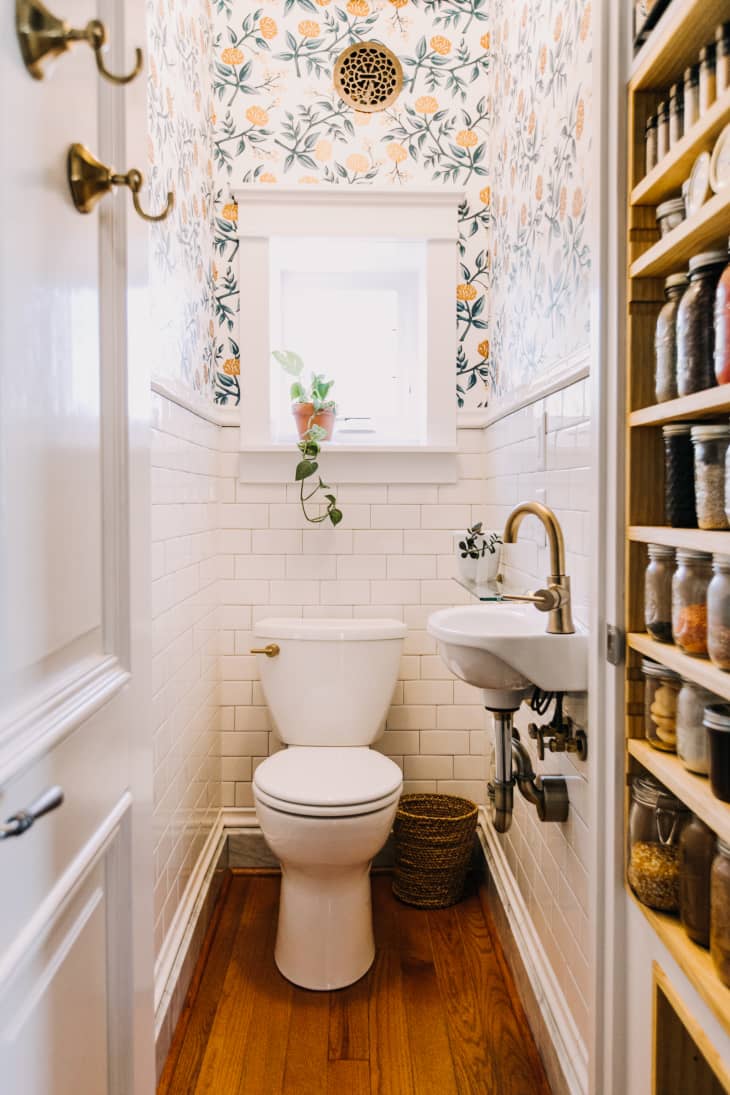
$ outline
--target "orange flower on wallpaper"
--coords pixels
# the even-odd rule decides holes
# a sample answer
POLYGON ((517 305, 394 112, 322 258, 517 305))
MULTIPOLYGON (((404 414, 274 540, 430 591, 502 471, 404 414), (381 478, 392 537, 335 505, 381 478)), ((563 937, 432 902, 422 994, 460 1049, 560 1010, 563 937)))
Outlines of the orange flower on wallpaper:
POLYGON ((250 106, 246 112, 246 117, 251 124, 257 127, 265 126, 269 120, 269 116, 266 110, 259 106, 250 106))
POLYGON ((397 164, 405 161, 408 157, 408 153, 406 149, 403 145, 396 143, 390 143, 387 147, 386 154, 390 160, 397 164))
POLYGON ((224 64, 231 65, 238 65, 242 63, 244 59, 243 51, 236 47, 228 47, 221 52, 221 60, 224 64))
POLYGON ((456 295, 458 301, 465 302, 469 302, 475 300, 478 295, 477 289, 474 285, 467 283, 462 283, 457 286, 456 295))
POLYGON ((403 8, 408 5, 409 0, 389 0, 390 4, 397 9, 403 8))
POLYGON ((559 211, 560 220, 564 219, 567 207, 567 187, 562 187, 560 192, 559 211))
POLYGON ((332 155, 332 145, 330 141, 325 139, 321 139, 316 143, 314 151, 315 157, 320 161, 326 161, 330 159, 332 155))
POLYGON ((574 217, 578 217, 582 211, 583 207, 583 193, 581 188, 579 186, 574 193, 572 207, 572 214, 574 217))
POLYGON ((237 203, 232 202, 225 205, 224 206, 221 214, 223 219, 236 223, 238 219, 238 208, 237 203))
POLYGON ((491 40, 489 31, 480 37, 480 44, 483 49, 488 50, 490 49, 491 40))
POLYGON ((577 106, 576 121, 576 138, 581 139, 584 130, 585 116, 585 107, 584 100, 580 99, 577 106))
POLYGON ((547 61, 547 49, 546 45, 543 45, 540 50, 539 55, 539 71, 541 75, 545 72, 547 61))
POLYGON ((491 189, 488 185, 480 191, 479 196, 482 203, 486 206, 491 206, 491 189))
POLYGON ((590 30, 591 18, 591 5, 590 0, 586 5, 581 19, 579 33, 580 41, 584 42, 586 39, 590 30))
POLYGON ((298 180, 300 184, 317 184, 320 180, 315 176, 303 176, 298 180))
POLYGON ((276 22, 270 17, 266 16, 261 19, 259 25, 259 29, 262 37, 267 40, 270 40, 277 36, 278 30, 276 22))
POLYGON ((263 172, 258 178, 259 183, 271 184, 276 183, 276 176, 272 173, 268 172, 263 172))
POLYGON ((483 359, 487 359, 489 357, 490 349, 490 345, 489 340, 485 339, 478 344, 477 350, 480 355, 483 359))
POLYGON ((417 112, 424 114, 432 114, 438 111, 439 105, 436 99, 433 96, 425 95, 418 98, 414 104, 414 107, 417 112))
POLYGON ((240 358, 230 358, 225 360, 223 367, 223 371, 226 375, 233 376, 240 376, 240 358))
POLYGON ((520 89, 517 105, 517 112, 520 116, 524 110, 525 100, 524 89, 520 89))
POLYGON ((171 119, 174 115, 174 98, 172 93, 169 87, 166 90, 166 100, 168 112, 171 119))
POLYGON ((563 28, 563 17, 561 12, 559 12, 556 18, 554 26, 553 34, 553 38, 556 43, 560 40, 562 34, 563 28))
POLYGON ((354 153, 347 157, 346 166, 352 173, 362 173, 367 171, 370 165, 366 156, 356 153, 354 153))
POLYGON ((303 20, 298 25, 299 32, 302 37, 309 38, 315 38, 319 36, 320 32, 320 24, 314 20, 303 20))
POLYGON ((332 0, 315 0, 315 3, 320 7, 324 7, 328 6, 331 1, 332 0))
POLYGON ((466 149, 475 147, 479 142, 478 134, 473 130, 468 129, 458 132, 455 139, 458 146, 466 149))
POLYGON ((534 134, 536 127, 536 116, 534 110, 530 114, 528 121, 528 133, 530 137, 534 134))
POLYGON ((538 175, 536 182, 535 192, 535 196, 537 201, 541 201, 543 196, 543 175, 538 175))
POLYGON ((520 220, 522 227, 526 226, 528 217, 527 207, 524 202, 521 207, 520 216, 520 220))
POLYGON ((366 0, 348 0, 347 7, 347 11, 351 14, 357 17, 364 17, 370 14, 370 9, 366 0))
POLYGON ((447 38, 441 35, 436 35, 430 39, 430 45, 432 50, 441 56, 445 56, 451 51, 452 45, 451 41, 447 38))

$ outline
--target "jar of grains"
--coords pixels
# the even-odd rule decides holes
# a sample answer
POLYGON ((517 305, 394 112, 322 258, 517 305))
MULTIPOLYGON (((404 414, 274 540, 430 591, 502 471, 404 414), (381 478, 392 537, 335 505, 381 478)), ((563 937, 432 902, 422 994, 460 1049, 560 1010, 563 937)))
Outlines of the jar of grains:
POLYGON ((710 877, 715 852, 716 838, 712 830, 694 815, 683 829, 679 844, 680 903, 680 917, 686 933, 696 943, 708 948, 710 941, 710 877))
POLYGON ((695 64, 685 69, 684 76, 684 128, 686 133, 699 120, 699 65, 695 64))
POLYGON ((691 428, 691 436, 694 447, 694 467, 697 522, 701 529, 727 529, 729 526, 725 511, 725 470, 727 449, 730 442, 730 425, 718 424, 716 425, 699 425, 691 428))
POLYGON ((689 286, 683 295, 677 311, 677 391, 681 397, 716 385, 714 367, 714 313, 716 289, 727 260, 727 251, 717 251, 699 253, 689 261, 689 286))
POLYGON ((676 751, 681 761, 687 769, 701 775, 707 775, 709 771, 709 744, 708 733, 704 725, 704 712, 707 705, 717 702, 719 697, 689 680, 682 678, 682 683, 677 702, 676 735, 676 751))
POLYGON ((688 285, 688 279, 686 274, 673 274, 665 280, 664 294, 666 301, 659 314, 655 331, 655 393, 657 402, 664 402, 677 397, 676 363, 677 359, 676 348, 676 319, 679 302, 688 285))
POLYGON ((677 673, 649 659, 642 659, 642 672, 645 680, 644 691, 645 734, 647 739, 652 746, 663 751, 674 752, 676 744, 677 709, 681 680, 677 673))
POLYGON ((723 670, 730 671, 730 556, 713 555, 713 576, 708 589, 707 607, 708 611, 708 654, 713 663, 723 670))
POLYGON ((716 89, 718 97, 724 93, 730 86, 730 21, 717 27, 715 38, 716 44, 716 89))
POLYGON ((730 844, 718 839, 717 846, 717 853, 713 862, 710 887, 710 953, 719 978, 726 986, 730 987, 730 844))
POLYGON ((645 626, 651 637, 662 642, 672 642, 671 611, 671 596, 672 578, 675 565, 675 549, 664 545, 648 544, 648 563, 645 574, 644 609, 645 626))
POLYGON ((712 575, 711 566, 712 558, 710 554, 687 549, 679 549, 677 553, 677 567, 673 576, 672 591, 672 629, 674 641, 685 653, 697 656, 705 656, 707 652, 707 592, 712 575))
POLYGON ((628 881, 637 897, 643 904, 653 908, 676 912, 679 908, 679 842, 684 826, 689 822, 691 815, 682 802, 649 776, 638 776, 633 779, 631 786, 631 803, 629 817, 629 852, 628 881))
POLYGON ((693 462, 694 454, 691 439, 691 426, 686 423, 671 423, 662 427, 664 447, 664 499, 665 521, 670 526, 680 528, 695 528, 697 523, 693 462))
POLYGON ((730 802, 730 705, 725 703, 713 703, 705 708, 704 717, 704 725, 708 731, 709 741, 709 772, 711 789, 714 795, 723 802, 730 802))
POLYGON ((718 384, 724 384, 730 382, 730 263, 724 269, 717 286, 714 307, 714 364, 715 376, 718 384))

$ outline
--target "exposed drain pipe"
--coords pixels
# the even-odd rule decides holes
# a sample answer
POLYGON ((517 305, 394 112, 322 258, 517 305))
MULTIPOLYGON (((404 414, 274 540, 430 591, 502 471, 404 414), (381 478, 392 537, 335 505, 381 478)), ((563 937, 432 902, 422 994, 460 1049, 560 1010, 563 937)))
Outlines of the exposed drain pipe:
POLYGON ((536 807, 539 818, 542 822, 553 821, 562 822, 568 819, 569 801, 566 782, 561 776, 549 776, 537 777, 533 769, 528 751, 513 730, 513 711, 493 711, 495 734, 495 777, 489 788, 492 824, 498 833, 507 833, 512 821, 515 782, 526 800, 536 807))

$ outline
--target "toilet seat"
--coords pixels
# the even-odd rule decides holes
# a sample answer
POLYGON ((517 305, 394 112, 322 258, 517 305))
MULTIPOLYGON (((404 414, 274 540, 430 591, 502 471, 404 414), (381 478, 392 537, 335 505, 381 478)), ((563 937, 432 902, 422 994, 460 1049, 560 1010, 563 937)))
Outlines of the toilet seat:
POLYGON ((257 799, 274 809, 299 816, 324 817, 343 817, 360 815, 386 808, 398 799, 402 785, 402 771, 392 760, 366 747, 340 748, 292 746, 269 757, 256 770, 253 783, 257 799))

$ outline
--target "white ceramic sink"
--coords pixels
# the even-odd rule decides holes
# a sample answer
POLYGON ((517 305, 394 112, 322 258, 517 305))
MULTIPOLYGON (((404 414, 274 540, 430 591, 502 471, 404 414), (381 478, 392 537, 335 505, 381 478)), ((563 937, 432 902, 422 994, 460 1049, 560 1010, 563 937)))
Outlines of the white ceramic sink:
POLYGON ((551 635, 546 632, 547 617, 532 605, 495 602, 447 608, 434 613, 428 618, 427 631, 438 640, 440 656, 457 677, 483 690, 485 707, 497 710, 515 710, 536 685, 544 691, 584 691, 587 687, 587 633, 576 625, 576 633, 568 635, 551 635))

